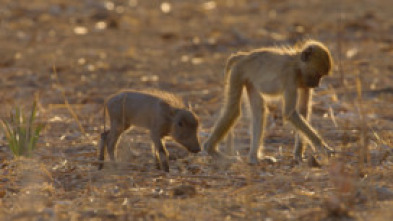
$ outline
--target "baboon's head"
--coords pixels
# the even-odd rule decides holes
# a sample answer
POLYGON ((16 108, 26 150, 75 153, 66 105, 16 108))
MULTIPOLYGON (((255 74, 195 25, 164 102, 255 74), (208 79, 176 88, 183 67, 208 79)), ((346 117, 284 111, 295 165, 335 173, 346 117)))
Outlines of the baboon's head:
POLYGON ((301 69, 302 77, 299 84, 303 87, 315 88, 315 87, 319 86, 321 78, 331 73, 332 65, 333 61, 330 52, 325 45, 319 42, 315 41, 307 41, 302 48, 301 53, 300 51, 301 69))
POLYGON ((171 130, 171 135, 174 139, 176 141, 185 147, 189 152, 196 153, 201 151, 201 149, 198 137, 198 129, 199 123, 198 119, 194 113, 190 111, 186 110, 180 110, 176 112, 176 113, 172 123, 171 130))

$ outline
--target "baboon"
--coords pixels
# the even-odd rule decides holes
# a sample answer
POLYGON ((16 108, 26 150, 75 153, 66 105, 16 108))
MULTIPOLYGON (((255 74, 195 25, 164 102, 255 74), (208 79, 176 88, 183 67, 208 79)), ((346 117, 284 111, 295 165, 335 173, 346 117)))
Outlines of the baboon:
MULTIPOLYGON (((99 160, 104 161, 104 150, 107 145, 107 152, 112 162, 115 160, 114 153, 118 139, 123 132, 133 126, 145 128, 149 130, 151 139, 153 143, 152 147, 156 162, 156 166, 169 173, 168 153, 162 140, 165 136, 171 136, 175 141, 179 143, 191 152, 196 153, 201 150, 199 140, 197 135, 199 122, 197 117, 192 111, 187 109, 181 100, 171 93, 160 91, 146 91, 142 92, 132 91, 124 91, 110 97, 106 103, 106 107, 110 120, 110 130, 102 132, 101 136, 99 160)), ((103 162, 100 162, 98 168, 103 169, 103 162)))
POLYGON ((246 88, 252 115, 252 132, 251 147, 248 156, 248 162, 255 165, 263 156, 263 150, 260 146, 263 137, 266 120, 265 121, 267 109, 265 100, 276 97, 282 98, 283 104, 283 116, 285 120, 291 122, 297 131, 295 145, 293 154, 295 160, 301 161, 303 157, 305 143, 304 138, 320 151, 330 156, 334 151, 324 141, 308 122, 311 111, 311 103, 312 89, 319 86, 321 78, 331 73, 332 65, 332 58, 330 52, 326 46, 320 42, 313 40, 309 40, 291 47, 273 47, 263 48, 247 52, 239 52, 230 56, 227 62, 225 70, 225 99, 221 114, 215 125, 211 134, 204 144, 204 149, 211 155, 218 157, 227 157, 217 150, 217 145, 223 138, 231 128, 240 114, 240 104, 243 87, 246 88), (299 132, 303 135, 299 138, 299 132))

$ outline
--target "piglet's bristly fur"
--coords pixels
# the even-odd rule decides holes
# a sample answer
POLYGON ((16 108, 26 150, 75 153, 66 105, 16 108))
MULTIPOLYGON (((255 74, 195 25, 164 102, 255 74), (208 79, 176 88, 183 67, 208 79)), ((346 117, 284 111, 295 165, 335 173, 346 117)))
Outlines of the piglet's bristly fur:
MULTIPOLYGON (((197 153, 201 150, 199 140, 197 135, 199 122, 197 117, 192 111, 187 108, 181 100, 173 94, 162 91, 123 91, 113 95, 106 101, 106 109, 110 119, 110 130, 103 132, 101 136, 99 160, 103 161, 105 147, 107 147, 107 152, 111 160, 114 161, 114 152, 118 140, 121 134, 128 129, 133 126, 144 128, 149 130, 150 136, 155 148, 153 150, 156 161, 157 168, 160 168, 165 171, 169 172, 168 153, 162 140, 166 136, 172 137, 175 141, 183 146, 189 151, 193 153, 197 153)), ((102 170, 103 166, 101 161, 98 168, 102 170)))

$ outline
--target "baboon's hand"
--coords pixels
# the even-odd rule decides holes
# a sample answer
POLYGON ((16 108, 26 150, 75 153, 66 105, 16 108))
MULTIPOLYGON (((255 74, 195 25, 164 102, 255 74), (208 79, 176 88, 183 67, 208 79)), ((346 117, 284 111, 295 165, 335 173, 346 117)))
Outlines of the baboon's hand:
POLYGON ((219 157, 220 154, 223 154, 221 153, 208 141, 206 141, 203 145, 203 150, 205 151, 211 156, 215 157, 219 157))
POLYGON ((229 159, 229 156, 228 156, 221 152, 217 150, 210 150, 212 151, 208 151, 208 154, 214 158, 217 159, 221 160, 225 160, 229 159))
POLYGON ((216 149, 212 147, 212 146, 209 142, 205 142, 203 145, 203 147, 204 151, 205 151, 211 156, 216 159, 221 160, 226 160, 230 159, 230 157, 216 149))

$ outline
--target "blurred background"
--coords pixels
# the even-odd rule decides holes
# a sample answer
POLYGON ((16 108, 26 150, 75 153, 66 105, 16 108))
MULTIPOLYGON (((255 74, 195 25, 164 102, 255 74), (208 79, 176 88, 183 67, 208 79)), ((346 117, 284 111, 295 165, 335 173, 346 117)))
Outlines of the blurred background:
MULTIPOLYGON (((14 106, 29 108, 34 100, 38 102, 39 121, 47 124, 38 145, 40 146, 39 162, 50 166, 48 177, 41 178, 50 185, 50 201, 45 194, 44 208, 56 208, 55 200, 73 203, 69 190, 80 191, 73 196, 94 195, 95 188, 110 191, 117 179, 128 179, 130 175, 112 178, 102 174, 95 174, 112 186, 108 189, 85 177, 93 166, 77 162, 65 167, 64 159, 94 160, 99 133, 103 130, 102 109, 106 97, 122 89, 160 89, 174 92, 191 105, 201 119, 201 140, 203 141, 213 125, 222 103, 223 93, 223 72, 226 58, 232 53, 267 46, 292 45, 299 41, 311 38, 324 42, 331 51, 335 61, 333 76, 327 78, 315 92, 313 124, 329 142, 333 146, 355 152, 366 135, 366 146, 377 155, 390 144, 392 139, 393 75, 393 1, 353 0, 333 0, 329 1, 309 0, 292 1, 288 0, 174 0, 170 1, 148 0, 105 1, 101 0, 0 0, 0 117, 5 120, 14 106), (360 129, 366 124, 367 131, 360 129), (61 174, 58 168, 65 169, 61 174)), ((256 210, 243 209, 244 203, 218 194, 222 188, 217 183, 203 184, 203 180, 194 182, 199 192, 207 191, 200 198, 207 206, 215 203, 206 199, 216 199, 220 206, 212 210, 207 209, 206 215, 199 218, 221 220, 228 216, 234 218, 254 218, 267 213, 264 206, 271 205, 274 211, 286 210, 286 215, 271 215, 277 218, 298 218, 299 214, 290 208, 304 208, 294 202, 285 210, 246 193, 248 205, 257 202, 256 210), (231 205, 239 214, 231 216, 231 205)), ((283 160, 290 159, 293 143, 292 128, 282 122, 280 106, 273 103, 266 133, 266 152, 283 160)), ((133 136, 124 139, 125 147, 131 142, 135 146, 133 156, 126 158, 141 166, 133 171, 153 170, 149 142, 145 132, 137 130, 133 136)), ((245 114, 236 126, 236 145, 240 155, 247 154, 249 143, 248 123, 249 117, 245 107, 245 114)), ((217 173, 222 175, 226 172, 213 172, 205 161, 191 162, 192 166, 179 170, 176 162, 173 170, 185 174, 192 173, 203 176, 217 173)), ((141 208, 150 209, 149 205, 155 205, 156 184, 150 184, 152 177, 146 176, 140 181, 149 183, 146 192, 140 192, 141 208)), ((14 179, 8 178, 1 185, 21 190, 31 185, 15 182, 25 173, 19 172, 14 179)), ((187 159, 187 153, 169 141, 168 145, 173 159, 187 159)), ((6 140, 2 138, 0 154, 4 160, 12 159, 7 147, 6 140)), ((183 212, 193 210, 186 206, 180 210, 177 204, 168 204, 180 218, 187 218, 183 212)), ((287 182, 287 168, 280 164, 270 169, 285 174, 277 182, 287 182)), ((263 165, 249 170, 251 179, 264 179, 265 174, 254 174, 250 171, 259 171, 269 167, 263 165)), ((234 179, 223 184, 228 191, 244 185, 234 179)), ((72 210, 75 217, 90 217, 65 203, 59 206, 72 210)), ((231 168, 229 174, 240 177, 244 173, 243 166, 231 168)), ((315 200, 304 207, 308 208, 321 207, 320 197, 317 193, 315 200)), ((17 204, 2 201, 6 215, 19 213, 6 210, 17 204)), ((261 189, 252 189, 259 197, 268 194, 261 189)), ((367 207, 356 206, 354 210, 359 214, 367 207)), ((322 184, 328 179, 326 174, 323 178, 314 178, 322 184)), ((96 208, 96 204, 90 207, 88 202, 80 202, 87 208, 96 208)), ((293 189, 284 189, 284 193, 294 195, 293 189)), ((357 160, 347 159, 350 165, 357 165, 357 160)), ((125 213, 113 214, 115 218, 123 217, 125 213)), ((4 196, 14 199, 11 195, 6 190, 4 196)), ((113 203, 124 203, 124 197, 118 200, 113 203)), ((161 185, 166 186, 167 181, 157 181, 161 185)), ((275 187, 277 183, 270 183, 267 187, 275 187)), ((167 214, 163 218, 177 219, 167 214)), ((173 178, 175 183, 186 182, 173 178)), ((107 197, 97 195, 102 200, 107 197)), ((191 215, 198 218, 195 212, 191 215)), ((100 205, 108 205, 102 201, 100 205)))

